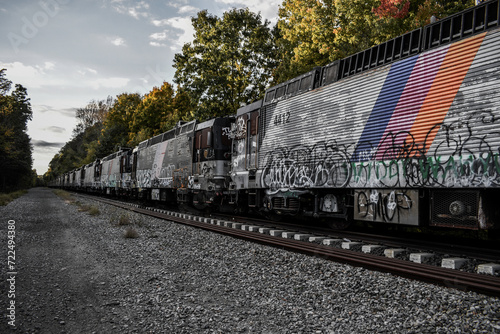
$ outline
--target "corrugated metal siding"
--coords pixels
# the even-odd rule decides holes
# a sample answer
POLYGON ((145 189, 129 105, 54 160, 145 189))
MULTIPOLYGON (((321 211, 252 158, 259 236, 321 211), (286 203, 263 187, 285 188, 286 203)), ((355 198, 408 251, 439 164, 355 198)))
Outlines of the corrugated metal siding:
POLYGON ((274 189, 309 187, 405 187, 482 186, 496 184, 499 174, 498 151, 500 136, 497 129, 500 115, 497 93, 500 86, 498 57, 500 34, 498 29, 450 45, 444 46, 417 56, 340 81, 266 107, 261 119, 262 127, 259 164, 262 186, 274 189), (490 183, 478 182, 477 178, 484 179, 485 171, 477 169, 463 181, 464 168, 471 169, 472 162, 490 170, 486 176, 490 183), (456 161, 464 159, 471 161, 466 165, 456 161))
MULTIPOLYGON (((181 134, 174 138, 148 147, 138 151, 137 180, 139 188, 171 188, 188 187, 189 176, 192 175, 192 150, 190 146, 190 141, 187 133, 181 134)), ((192 136, 194 129, 188 133, 192 136)))

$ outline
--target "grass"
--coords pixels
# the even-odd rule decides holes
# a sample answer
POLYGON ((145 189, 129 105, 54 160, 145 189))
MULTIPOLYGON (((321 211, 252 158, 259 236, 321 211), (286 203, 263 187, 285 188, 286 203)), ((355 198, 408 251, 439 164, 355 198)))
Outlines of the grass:
POLYGON ((133 228, 129 225, 132 225, 140 227, 143 225, 142 221, 136 221, 134 222, 132 218, 129 214, 130 213, 123 213, 119 215, 115 212, 110 218, 110 224, 116 227, 128 226, 125 230, 123 234, 123 237, 127 239, 132 239, 139 238, 139 233, 133 228))
POLYGON ((119 215, 121 216, 113 215, 110 218, 110 223, 115 226, 124 226, 131 225, 132 223, 130 217, 127 213, 123 214, 119 215))
POLYGON ((138 238, 139 236, 138 232, 134 229, 129 227, 129 228, 126 229, 124 233, 124 238, 138 238))
POLYGON ((4 206, 6 205, 17 198, 22 196, 27 193, 27 190, 21 190, 13 192, 4 194, 0 194, 0 206, 4 206))
POLYGON ((76 201, 70 193, 66 191, 58 189, 57 189, 53 191, 56 195, 68 203, 73 204, 74 204, 78 207, 78 211, 82 212, 86 212, 90 215, 92 216, 96 216, 100 214, 98 207, 91 205, 84 204, 78 201, 76 201))
POLYGON ((72 196, 69 192, 59 189, 57 189, 53 191, 55 195, 56 195, 66 201, 71 203, 75 202, 74 198, 72 196))
POLYGON ((82 212, 86 212, 90 215, 92 216, 96 216, 100 214, 100 213, 99 209, 95 206, 91 205, 81 204, 80 202, 76 202, 76 203, 78 207, 78 211, 82 212))

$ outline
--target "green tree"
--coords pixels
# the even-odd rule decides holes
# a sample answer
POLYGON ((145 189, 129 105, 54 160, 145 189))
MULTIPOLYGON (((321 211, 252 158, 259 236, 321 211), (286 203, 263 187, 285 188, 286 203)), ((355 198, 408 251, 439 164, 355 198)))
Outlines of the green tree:
POLYGON ((278 25, 281 37, 287 42, 280 42, 285 46, 279 56, 283 70, 278 70, 274 77, 276 82, 282 82, 292 78, 297 75, 311 70, 315 66, 321 66, 338 59, 349 56, 429 23, 432 15, 438 18, 450 15, 473 5, 473 0, 448 1, 442 0, 418 0, 412 1, 400 0, 284 0, 280 7, 278 25))
POLYGON ((97 145, 95 149, 97 157, 103 157, 116 151, 117 151, 118 147, 124 147, 132 144, 129 139, 135 136, 135 134, 132 129, 138 106, 141 104, 142 98, 140 94, 136 93, 124 93, 117 96, 112 107, 110 109, 103 122, 103 128, 97 145))
POLYGON ((133 144, 137 144, 141 141, 166 131, 174 127, 179 120, 189 120, 193 118, 188 94, 181 90, 177 94, 171 84, 165 81, 161 87, 154 87, 149 93, 145 95, 141 102, 138 106, 132 123, 130 140, 133 144))
POLYGON ((197 119, 203 120, 213 117, 232 114, 242 105, 250 103, 262 96, 265 89, 271 80, 272 70, 276 65, 274 54, 273 38, 266 19, 263 23, 260 14, 255 14, 246 9, 234 9, 224 13, 221 19, 202 10, 192 21, 195 32, 195 38, 193 42, 184 45, 182 51, 174 56, 174 66, 176 70, 174 82, 180 85, 190 96, 195 106, 195 115, 197 119))
MULTIPOLYGON (((310 0, 284 0, 279 9, 279 20, 277 24, 282 38, 287 42, 280 42, 284 45, 281 60, 282 67, 289 65, 289 70, 286 76, 282 77, 276 81, 280 82, 285 81, 309 70, 316 66, 322 66, 338 58, 339 52, 335 44, 335 38, 338 25, 338 19, 334 0, 326 0, 322 1, 310 0)), ((275 73, 279 75, 284 72, 280 70, 275 73)))
POLYGON ((16 84, 14 89, 11 93, 12 82, 5 77, 6 69, 0 70, 0 173, 0 191, 4 192, 32 186, 32 148, 29 137, 27 134, 27 122, 32 119, 32 113, 30 101, 28 97, 27 91, 22 85, 16 84))

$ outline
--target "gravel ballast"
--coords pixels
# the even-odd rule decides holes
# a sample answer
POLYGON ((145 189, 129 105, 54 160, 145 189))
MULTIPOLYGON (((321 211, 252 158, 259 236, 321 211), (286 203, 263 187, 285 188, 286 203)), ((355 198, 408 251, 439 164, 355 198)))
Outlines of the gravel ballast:
POLYGON ((70 203, 59 198, 49 189, 36 188, 4 207, 0 207, 1 227, 0 245, 6 264, 8 220, 15 220, 16 263, 15 298, 8 297, 9 285, 6 266, 2 264, 1 299, 2 318, 0 326, 1 334, 13 329, 9 322, 7 307, 14 299, 16 332, 25 333, 372 333, 500 333, 500 299, 479 294, 424 283, 261 245, 133 213, 94 201, 75 197, 80 203, 70 203))

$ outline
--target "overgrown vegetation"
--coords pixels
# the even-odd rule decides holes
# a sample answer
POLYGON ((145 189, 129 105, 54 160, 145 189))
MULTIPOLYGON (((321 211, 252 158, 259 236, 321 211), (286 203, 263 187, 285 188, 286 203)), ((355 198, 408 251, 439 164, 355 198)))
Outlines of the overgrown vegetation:
POLYGON ((55 189, 54 191, 53 189, 54 194, 66 201, 69 202, 73 202, 75 201, 71 194, 68 192, 64 190, 59 189, 55 189))
POLYGON ((75 203, 78 205, 78 211, 83 212, 87 212, 89 215, 94 216, 98 215, 100 214, 100 210, 95 206, 94 205, 82 204, 78 202, 75 203))
POLYGON ((129 228, 126 229, 124 233, 124 238, 138 238, 139 236, 138 232, 134 229, 129 227, 129 228))
POLYGON ((81 212, 85 212, 92 216, 96 216, 100 214, 100 211, 97 206, 88 204, 81 203, 81 202, 76 200, 72 195, 72 194, 66 191, 60 189, 56 189, 52 191, 59 197, 65 201, 70 204, 76 205, 78 207, 78 211, 81 212))
POLYGON ((119 217, 115 215, 112 215, 110 218, 110 223, 115 226, 124 226, 131 225, 132 223, 130 217, 126 212, 125 214, 121 214, 119 217))
POLYGON ((127 212, 118 213, 122 211, 121 209, 110 216, 110 224, 115 227, 120 227, 127 226, 123 233, 123 237, 127 239, 130 238, 139 238, 139 233, 131 226, 135 226, 139 227, 143 226, 143 221, 136 217, 134 218, 127 212))
POLYGON ((6 205, 17 198, 21 197, 22 196, 28 192, 25 190, 20 190, 13 192, 4 194, 0 193, 0 206, 4 206, 6 205))

